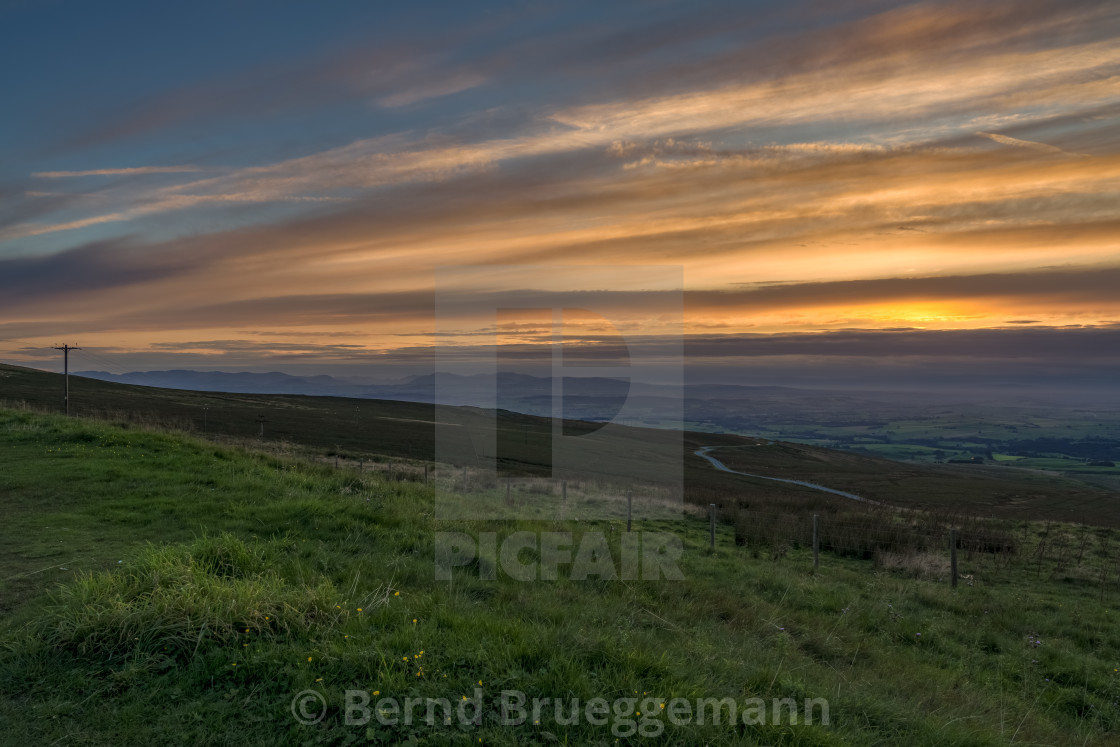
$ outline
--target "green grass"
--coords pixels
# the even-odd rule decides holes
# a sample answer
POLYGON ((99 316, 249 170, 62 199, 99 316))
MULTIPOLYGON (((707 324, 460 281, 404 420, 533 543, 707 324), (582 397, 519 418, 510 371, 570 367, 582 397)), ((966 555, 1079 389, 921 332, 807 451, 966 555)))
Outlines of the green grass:
MULTIPOLYGON (((452 582, 434 581, 434 538, 437 531, 555 530, 605 533, 616 552, 623 522, 438 522, 431 493, 425 486, 223 447, 188 437, 24 412, 0 411, 0 495, 6 520, 0 527, 0 597, 5 615, 0 634, 0 741, 11 744, 485 744, 687 744, 858 745, 1110 744, 1120 734, 1120 635, 1115 584, 1104 587, 1052 573, 990 572, 980 560, 961 562, 977 583, 958 587, 879 569, 871 562, 825 555, 816 574, 804 549, 778 559, 732 542, 730 527, 720 526, 717 552, 707 552, 707 523, 696 516, 637 528, 674 532, 683 540, 683 581, 547 581, 481 580, 476 565, 457 570, 452 582), (411 727, 347 726, 342 709, 345 689, 379 690, 380 697, 470 698, 479 686, 489 707, 504 688, 536 697, 645 699, 783 697, 829 699, 831 725, 671 726, 657 740, 614 735, 608 727, 558 725, 549 714, 540 725, 460 727, 414 723, 411 727), (294 696, 305 689, 321 693, 330 708, 316 726, 298 725, 289 710, 294 696)), ((1116 563, 1108 554, 1085 563, 1116 563)))

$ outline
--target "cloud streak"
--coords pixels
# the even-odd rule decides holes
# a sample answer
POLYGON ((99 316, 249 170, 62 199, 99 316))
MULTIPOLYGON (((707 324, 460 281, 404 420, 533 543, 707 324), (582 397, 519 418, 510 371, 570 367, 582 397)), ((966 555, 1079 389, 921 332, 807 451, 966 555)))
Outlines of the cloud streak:
POLYGON ((191 166, 148 166, 146 167, 112 168, 80 171, 49 171, 32 173, 32 177, 50 179, 95 176, 133 176, 155 174, 166 174, 189 173, 204 171, 203 168, 191 166))
POLYGON ((977 135, 988 138, 995 142, 1009 146, 1025 148, 1044 153, 1051 153, 1069 156, 1084 157, 1084 154, 1074 154, 1068 153, 1060 148, 1043 143, 1024 140, 996 133, 978 132, 977 135))
MULTIPOLYGON (((4 184, 0 218, 0 307, 29 339, 65 325, 134 342, 161 330, 176 337, 167 344, 227 339, 232 330, 365 333, 371 350, 392 350, 401 337, 431 333, 433 270, 458 264, 524 265, 524 303, 545 303, 550 296, 532 280, 549 264, 672 264, 685 268, 689 330, 775 333, 866 326, 1057 326, 1120 318, 1116 245, 1120 166, 1115 120, 1120 110, 1120 47, 1108 29, 1119 12, 1106 4, 1035 2, 814 5, 752 18, 747 10, 655 8, 638 23, 569 24, 542 34, 513 33, 520 11, 432 35, 309 55, 207 81, 175 85, 75 139, 80 165, 105 163, 109 147, 136 138, 138 151, 116 163, 193 163, 60 171, 59 152, 26 183, 4 184), (234 147, 204 160, 179 150, 184 126, 226 127, 230 121, 267 122, 291 117, 318 123, 324 132, 280 147, 239 134, 234 147), (42 179, 58 181, 82 193, 44 192, 42 179), (162 155, 146 138, 169 138, 162 155)), ((602 301, 655 319, 656 308, 635 308, 631 297, 607 294, 602 301)), ((492 290, 483 278, 464 288, 463 309, 492 290)))
MULTIPOLYGON (((920 5, 861 18, 828 33, 817 31, 790 47, 814 49, 808 42, 822 41, 806 63, 789 62, 764 75, 718 75, 702 88, 649 96, 622 96, 606 102, 545 110, 512 135, 464 142, 404 133, 357 140, 345 146, 169 187, 143 211, 111 210, 112 220, 203 205, 209 193, 252 202, 323 199, 341 191, 364 191, 418 181, 442 180, 458 174, 500 167, 513 161, 603 149, 620 142, 647 142, 681 137, 726 136, 729 130, 750 131, 825 123, 864 123, 883 138, 904 123, 923 123, 931 135, 951 117, 966 117, 980 107, 988 111, 1026 109, 1050 111, 1120 102, 1120 52, 1112 40, 1098 40, 1082 28, 1080 41, 1056 48, 1043 42, 1043 34, 1094 19, 1084 5, 1061 14, 1053 3, 1035 3, 1012 14, 1031 31, 1008 25, 1012 7, 1003 3, 987 13, 958 4, 920 5)), ((383 106, 398 107, 476 87, 488 78, 477 72, 461 70, 379 97, 383 106)), ((1063 150, 988 130, 979 133, 995 141, 1053 153, 1063 150)), ((46 225, 10 234, 9 238, 49 233, 46 225)), ((62 222, 59 231, 106 221, 62 222)), ((45 172, 57 174, 128 173, 129 168, 94 172, 45 172)), ((835 143, 801 143, 803 149, 837 147, 835 143)), ((869 150, 885 142, 859 144, 869 150)))

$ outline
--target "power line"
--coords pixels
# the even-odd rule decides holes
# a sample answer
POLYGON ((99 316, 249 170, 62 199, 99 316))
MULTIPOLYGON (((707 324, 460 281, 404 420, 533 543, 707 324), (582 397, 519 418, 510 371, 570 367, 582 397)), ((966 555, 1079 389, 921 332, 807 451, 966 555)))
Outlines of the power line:
POLYGON ((119 365, 111 362, 106 359, 87 350, 83 350, 82 354, 79 358, 87 359, 94 364, 103 368, 108 373, 115 376, 121 376, 128 372, 119 365))
POLYGON ((69 390, 69 372, 68 359, 70 350, 80 350, 80 347, 70 346, 66 343, 61 346, 54 346, 53 349, 64 351, 64 395, 65 413, 68 417, 70 413, 69 390))

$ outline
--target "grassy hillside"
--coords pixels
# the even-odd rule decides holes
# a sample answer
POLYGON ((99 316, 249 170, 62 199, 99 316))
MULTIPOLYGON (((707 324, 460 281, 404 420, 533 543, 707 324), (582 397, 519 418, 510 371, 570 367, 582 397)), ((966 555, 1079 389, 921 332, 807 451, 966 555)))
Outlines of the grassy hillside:
POLYGON ((557 581, 482 580, 479 563, 456 570, 452 582, 434 580, 434 537, 438 531, 571 531, 575 541, 601 531, 618 557, 621 523, 444 523, 432 518, 432 494, 423 485, 215 445, 203 439, 0 409, 0 496, 6 521, 0 524, 0 721, 7 744, 556 744, 857 745, 1114 744, 1120 736, 1120 636, 1115 583, 1090 583, 1111 559, 1089 553, 1075 573, 991 569, 979 560, 961 562, 975 582, 958 588, 865 561, 827 555, 815 574, 804 548, 777 556, 733 544, 730 529, 720 529, 716 553, 707 553, 707 522, 693 517, 635 529, 673 532, 683 540, 682 581, 573 580, 564 566, 557 581), (674 698, 827 698, 831 724, 672 725, 660 707, 674 698), (347 726, 341 710, 347 688, 392 697, 473 698, 477 686, 487 714, 480 726, 347 726), (635 699, 611 726, 559 725, 549 705, 538 723, 500 727, 493 709, 502 689, 523 691, 529 697, 635 699), (294 696, 320 694, 328 708, 315 725, 298 724, 291 709, 294 696), (665 733, 648 739, 625 734, 628 717, 648 728, 662 723, 665 733))
MULTIPOLYGON (((683 436, 685 499, 702 506, 715 502, 728 515, 737 507, 784 506, 802 512, 859 510, 847 501, 805 488, 721 473, 693 453, 702 446, 745 447, 720 450, 717 455, 735 469, 769 476, 798 478, 862 495, 893 505, 944 510, 1013 519, 1050 519, 1120 527, 1120 495, 1116 491, 1049 474, 1018 469, 1012 465, 997 467, 916 465, 782 441, 766 447, 765 441, 739 436, 690 432, 683 436)), ((221 443, 243 443, 256 440, 263 417, 266 441, 287 444, 289 452, 346 461, 432 460, 434 447, 434 408, 430 405, 392 401, 309 396, 224 394, 149 388, 71 377, 72 410, 78 414, 137 424, 154 423, 189 431, 221 443)), ((518 474, 547 474, 551 449, 551 421, 537 417, 501 411, 497 420, 501 469, 518 474)), ((0 364, 0 400, 56 411, 61 407, 62 375, 0 364)), ((645 429, 629 429, 636 442, 662 432, 645 429)), ((569 421, 568 429, 591 428, 588 424, 569 421)))

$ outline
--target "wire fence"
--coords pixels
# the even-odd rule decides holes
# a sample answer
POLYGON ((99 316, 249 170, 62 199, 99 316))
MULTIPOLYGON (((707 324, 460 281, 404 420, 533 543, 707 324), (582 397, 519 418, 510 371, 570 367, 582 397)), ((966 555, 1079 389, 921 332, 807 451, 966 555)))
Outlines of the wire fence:
MULTIPOLYGON (((869 558, 882 551, 898 552, 907 551, 926 552, 948 547, 951 532, 958 532, 957 548, 964 553, 992 553, 1015 554, 1021 542, 1010 529, 1001 527, 967 526, 945 524, 923 525, 903 519, 894 519, 875 513, 869 513, 862 517, 837 518, 831 515, 817 515, 816 534, 818 548, 825 552, 869 558)), ((771 513, 740 509, 733 514, 735 543, 739 546, 785 544, 808 547, 813 541, 813 517, 801 514, 771 513)))
POLYGON ((757 511, 733 508, 725 518, 733 525, 735 545, 757 556, 766 553, 773 559, 783 558, 792 550, 812 548, 815 563, 827 564, 829 557, 851 557, 874 561, 876 565, 917 576, 942 578, 954 584, 961 577, 971 586, 977 577, 986 578, 1005 573, 1060 580, 1068 584, 1099 589, 1103 601, 1105 593, 1120 590, 1120 567, 1116 552, 1119 536, 1113 528, 1054 522, 996 521, 964 516, 938 518, 916 512, 869 511, 861 515, 836 515, 757 511))

